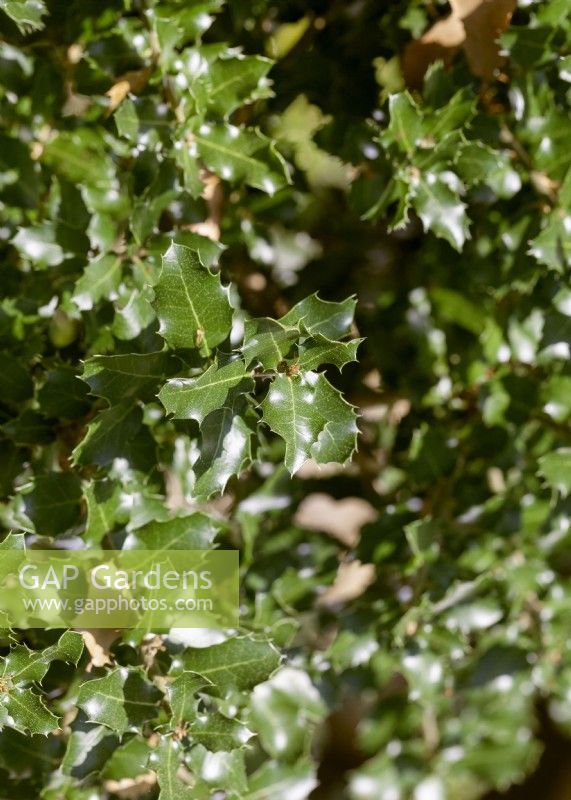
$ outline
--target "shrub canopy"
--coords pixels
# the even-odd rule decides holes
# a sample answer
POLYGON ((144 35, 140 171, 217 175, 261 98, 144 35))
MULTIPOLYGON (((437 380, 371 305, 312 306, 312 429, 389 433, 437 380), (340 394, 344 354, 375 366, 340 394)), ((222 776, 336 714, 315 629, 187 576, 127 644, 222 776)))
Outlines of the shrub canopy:
POLYGON ((523 780, 539 759, 538 708, 564 733, 570 733, 569 586, 571 419, 571 159, 569 115, 571 24, 566 0, 479 0, 364 2, 201 0, 0 0, 0 180, 2 272, 0 315, 0 440, 1 548, 239 548, 243 598, 239 631, 171 630, 166 636, 142 631, 2 631, 0 694, 0 796, 49 800, 135 797, 300 800, 309 796, 358 800, 468 800, 523 780))

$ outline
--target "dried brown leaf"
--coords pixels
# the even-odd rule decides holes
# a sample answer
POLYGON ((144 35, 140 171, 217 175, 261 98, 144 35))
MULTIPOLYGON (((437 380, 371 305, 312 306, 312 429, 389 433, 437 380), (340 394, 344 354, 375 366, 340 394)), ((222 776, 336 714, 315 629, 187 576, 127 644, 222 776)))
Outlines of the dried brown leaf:
POLYGON ((408 44, 402 56, 403 72, 407 85, 413 88, 421 88, 425 73, 431 63, 441 59, 446 66, 450 63, 459 49, 463 47, 470 69, 474 75, 489 80, 493 78, 496 71, 503 61, 497 41, 498 37, 508 26, 513 12, 517 4, 517 0, 449 0, 452 10, 449 16, 437 22, 419 39, 408 44))

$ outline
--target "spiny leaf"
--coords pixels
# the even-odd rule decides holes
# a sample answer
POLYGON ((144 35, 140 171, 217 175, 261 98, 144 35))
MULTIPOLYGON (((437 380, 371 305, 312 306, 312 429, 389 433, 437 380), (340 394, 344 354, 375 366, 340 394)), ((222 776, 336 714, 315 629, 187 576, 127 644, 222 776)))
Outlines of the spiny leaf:
POLYGON ((103 255, 92 262, 86 267, 82 276, 77 282, 72 299, 80 310, 91 310, 97 302, 103 298, 111 298, 118 288, 121 278, 121 259, 111 255, 103 255))
POLYGON ((269 677, 280 663, 280 655, 268 642, 242 637, 229 639, 219 644, 204 648, 186 650, 182 657, 181 665, 184 664, 184 669, 197 673, 206 678, 222 693, 226 693, 229 689, 247 690, 269 677))
POLYGON ((120 736, 130 727, 139 727, 145 722, 157 716, 158 712, 157 704, 162 696, 160 691, 145 678, 141 670, 129 670, 124 667, 119 667, 103 677, 84 683, 80 688, 77 703, 91 721, 109 728, 120 736))
POLYGON ((244 753, 244 749, 235 749, 230 752, 219 751, 212 752, 201 744, 196 744, 190 751, 188 763, 194 773, 208 784, 214 788, 223 789, 242 795, 247 791, 247 782, 244 753))
POLYGON ((240 386, 241 391, 249 391, 253 386, 253 382, 241 358, 222 366, 213 363, 203 374, 196 378, 173 378, 164 385, 158 395, 167 412, 178 419, 195 419, 199 424, 214 410, 231 403, 230 399, 233 390, 240 386))
POLYGON ((241 181, 268 194, 272 195, 288 183, 288 177, 283 159, 276 150, 272 141, 256 130, 248 130, 231 125, 212 125, 204 123, 192 135, 197 152, 208 168, 223 179, 233 182, 241 181))
POLYGON ((192 787, 182 781, 178 774, 181 764, 183 753, 180 743, 170 738, 163 737, 157 749, 151 754, 149 764, 156 771, 160 789, 159 800, 195 800, 196 796, 192 787))
POLYGON ((207 354, 228 336, 232 320, 232 309, 229 302, 228 289, 222 286, 219 277, 202 265, 196 252, 182 245, 173 243, 163 257, 161 274, 155 288, 155 299, 153 305, 161 324, 160 333, 172 348, 198 348, 207 354))
POLYGON ((310 457, 320 463, 331 461, 344 462, 350 457, 355 447, 357 430, 355 411, 329 383, 323 374, 308 371, 297 376, 277 375, 261 405, 264 420, 272 430, 283 438, 286 444, 285 465, 293 475, 310 457))
POLYGON ((466 240, 470 237, 466 212, 466 205, 461 201, 456 193, 446 184, 442 178, 433 173, 428 173, 418 180, 413 197, 413 204, 427 231, 431 230, 438 235, 446 239, 457 251, 461 250, 466 240))
POLYGON ((47 12, 46 6, 42 0, 0 0, 0 9, 6 13, 16 24, 22 33, 26 34, 44 27, 44 23, 42 18, 47 12))
POLYGON ((52 712, 47 709, 41 697, 29 688, 24 688, 16 686, 0 696, 0 722, 23 732, 46 735, 59 728, 59 720, 52 712))
POLYGON ((128 672, 126 668, 117 668, 101 678, 88 681, 80 687, 77 704, 85 713, 90 721, 103 725, 109 728, 120 736, 128 729, 128 718, 125 709, 125 700, 124 687, 128 672))
POLYGON ((272 60, 258 56, 246 56, 240 55, 234 58, 220 58, 214 61, 204 72, 200 80, 200 86, 193 84, 192 92, 204 101, 200 105, 210 110, 214 115, 227 119, 236 108, 254 100, 270 96, 269 83, 265 78, 272 65, 272 60))
POLYGON ((356 303, 355 298, 349 298, 341 302, 333 302, 322 300, 316 293, 307 297, 298 303, 279 320, 282 326, 296 326, 302 321, 304 329, 313 335, 319 334, 332 340, 342 338, 349 333, 353 320, 356 303))
POLYGON ((188 734, 190 741, 202 744, 212 751, 230 751, 245 744, 253 734, 246 726, 219 713, 212 713, 201 715, 188 727, 188 734))
POLYGON ((172 721, 175 726, 179 726, 183 723, 192 721, 196 719, 198 712, 198 701, 196 695, 199 691, 211 685, 211 681, 196 673, 188 671, 184 671, 167 686, 167 695, 172 713, 172 721))
POLYGON ((357 349, 363 340, 358 338, 347 342, 339 342, 331 340, 320 334, 316 334, 302 342, 299 347, 299 353, 296 362, 302 370, 312 371, 324 364, 332 365, 341 370, 347 364, 357 360, 357 349))
POLYGON ((89 386, 92 393, 107 400, 112 404, 119 403, 127 398, 148 399, 152 397, 152 389, 160 380, 180 367, 180 362, 175 358, 164 352, 157 353, 102 356, 94 356, 85 362, 82 378, 89 386))
POLYGON ((15 646, 0 664, 0 677, 9 679, 12 684, 40 681, 44 677, 52 662, 57 660, 76 665, 83 651, 84 644, 81 634, 70 631, 66 631, 60 638, 57 643, 41 650, 31 650, 25 645, 15 646))
POLYGON ((416 148, 417 142, 422 134, 422 114, 407 91, 396 95, 392 95, 389 100, 390 122, 388 130, 401 149, 410 156, 416 148))
POLYGON ((222 493, 230 477, 237 475, 250 464, 252 457, 252 449, 251 442, 254 432, 245 418, 247 411, 247 403, 238 401, 232 408, 225 407, 211 412, 202 422, 201 429, 202 434, 200 456, 192 467, 196 478, 193 490, 196 496, 208 498, 215 493, 222 493))
POLYGON ((300 336, 299 327, 286 327, 279 321, 269 318, 246 319, 244 330, 244 343, 242 347, 242 353, 247 367, 256 361, 263 367, 267 369, 276 369, 280 363, 286 358, 293 344, 300 336))
POLYGON ((158 553, 166 550, 209 549, 215 539, 225 528, 224 522, 202 512, 194 512, 164 521, 152 521, 129 534, 124 543, 123 548, 131 550, 141 549, 146 550, 152 550, 158 553))
POLYGON ((152 451, 153 443, 151 436, 142 425, 143 414, 140 408, 127 400, 99 413, 88 427, 86 435, 73 452, 74 464, 96 464, 102 466, 109 464, 116 458, 125 458, 135 466, 146 463, 148 454, 152 451))

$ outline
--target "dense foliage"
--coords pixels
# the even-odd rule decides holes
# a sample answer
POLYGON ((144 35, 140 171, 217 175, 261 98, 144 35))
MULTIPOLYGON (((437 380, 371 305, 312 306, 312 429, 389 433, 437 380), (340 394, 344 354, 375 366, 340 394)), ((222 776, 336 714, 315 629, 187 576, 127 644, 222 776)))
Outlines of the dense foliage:
POLYGON ((570 585, 571 401, 571 157, 568 101, 571 90, 571 27, 566 0, 480 0, 361 2, 201 0, 0 0, 0 179, 2 274, 0 317, 0 476, 2 548, 238 548, 242 561, 241 630, 175 630, 155 636, 129 631, 2 630, 0 694, 0 797, 82 800, 113 798, 296 800, 312 797, 358 800, 470 800, 524 779, 540 759, 539 717, 544 711, 563 734, 571 734, 570 585))

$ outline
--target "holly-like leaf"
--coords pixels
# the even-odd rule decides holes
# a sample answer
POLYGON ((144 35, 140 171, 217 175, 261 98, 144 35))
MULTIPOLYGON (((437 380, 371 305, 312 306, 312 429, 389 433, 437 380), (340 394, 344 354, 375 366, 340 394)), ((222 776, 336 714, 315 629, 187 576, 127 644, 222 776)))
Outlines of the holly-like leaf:
POLYGON ((152 452, 153 444, 152 438, 142 424, 143 415, 141 409, 127 400, 99 413, 88 427, 86 435, 73 452, 74 464, 96 464, 102 466, 109 464, 116 458, 125 458, 135 466, 147 463, 147 456, 152 452))
POLYGON ((25 550, 25 539, 24 534, 9 533, 0 543, 0 550, 25 550))
POLYGON ((316 293, 307 297, 298 303, 280 319, 281 325, 294 327, 302 323, 305 330, 313 335, 321 335, 332 340, 338 339, 347 335, 350 331, 354 316, 356 301, 353 297, 340 302, 333 302, 322 300, 316 293))
POLYGON ((281 764, 272 760, 264 764, 250 777, 249 784, 250 795, 255 798, 270 797, 274 800, 290 800, 291 796, 304 800, 309 797, 318 784, 315 768, 309 759, 303 759, 294 764, 281 764))
POLYGON ((194 145, 199 156, 210 170, 225 180, 232 182, 243 182, 270 195, 274 194, 288 183, 288 177, 284 161, 271 140, 256 130, 248 130, 228 124, 220 125, 212 125, 204 123, 192 135, 194 145))
POLYGON ((84 538, 88 541, 95 544, 99 543, 106 534, 112 531, 115 525, 117 514, 121 505, 121 488, 119 484, 109 479, 92 481, 84 487, 84 496, 87 507, 87 518, 84 538))
POLYGON ((59 720, 52 712, 47 709, 41 697, 31 689, 17 686, 0 695, 0 722, 22 732, 27 732, 34 734, 46 735, 59 728, 59 720))
POLYGON ((363 339, 356 339, 346 342, 339 342, 331 340, 320 334, 316 334, 302 342, 299 347, 299 352, 296 362, 303 371, 313 371, 323 364, 332 365, 341 370, 347 364, 357 360, 357 350, 363 339))
POLYGON ((163 257, 161 271, 158 282, 155 286, 155 299, 153 305, 160 321, 160 333, 172 348, 198 348, 207 354, 217 345, 224 341, 229 334, 232 320, 232 310, 229 300, 228 289, 221 284, 220 278, 202 264, 196 252, 185 246, 173 243, 163 257))
POLYGON ((41 681, 53 661, 57 660, 76 665, 83 651, 84 643, 81 634, 70 631, 66 631, 55 644, 41 650, 30 650, 26 645, 20 645, 13 648, 0 664, 0 678, 9 680, 13 685, 29 682, 41 681))
POLYGON ((263 413, 263 420, 286 442, 285 464, 292 475, 311 457, 319 464, 331 461, 344 462, 350 457, 356 445, 357 427, 355 410, 327 380, 322 373, 308 372, 296 376, 278 375, 274 380, 260 406, 263 413))
POLYGON ((164 385, 158 395, 167 412, 177 419, 195 419, 200 425, 208 414, 221 407, 231 404, 231 398, 234 390, 239 387, 242 392, 250 391, 253 386, 253 382, 241 359, 237 359, 225 365, 212 364, 203 374, 196 378, 173 378, 164 385))
POLYGON ((196 477, 193 489, 196 496, 208 498, 215 493, 222 493, 230 477, 237 475, 251 463, 252 457, 251 441, 254 432, 245 417, 247 410, 246 402, 241 402, 230 408, 226 407, 213 411, 203 420, 201 427, 202 434, 200 456, 193 466, 193 471, 196 477))
POLYGON ((422 134, 422 117, 419 109, 407 91, 390 97, 389 101, 390 121, 388 131, 402 150, 409 155, 413 153, 422 134))
POLYGON ((219 713, 212 713, 201 715, 188 728, 188 735, 191 741, 196 742, 203 745, 212 751, 230 751, 245 744, 253 734, 246 726, 219 713))
POLYGON ((229 639, 219 644, 204 648, 185 650, 182 659, 183 668, 199 674, 210 681, 219 692, 224 693, 232 689, 237 689, 242 691, 250 689, 270 676, 281 662, 279 654, 270 643, 244 637, 229 639))
POLYGON ((152 521, 129 534, 124 543, 123 548, 130 550, 140 549, 158 551, 196 549, 209 549, 217 536, 226 529, 224 523, 214 517, 202 512, 196 512, 163 521, 152 521))
POLYGON ((38 475, 34 480, 31 490, 23 495, 23 501, 26 514, 32 522, 37 533, 44 536, 53 536, 63 533, 79 521, 80 515, 80 503, 82 495, 80 479, 75 474, 68 472, 54 472, 43 475, 38 475))
POLYGON ((0 9, 10 17, 16 24, 22 33, 26 34, 44 27, 43 17, 47 12, 46 6, 42 0, 0 0, 0 9))
POLYGON ((211 787, 221 789, 240 794, 245 794, 247 787, 247 783, 244 754, 244 749, 235 749, 230 752, 219 751, 214 753, 201 744, 197 744, 190 752, 188 763, 194 773, 211 787))
POLYGON ((141 400, 150 400, 154 393, 153 389, 160 381, 180 367, 180 361, 164 352, 143 354, 133 354, 106 356, 94 356, 85 362, 82 378, 89 386, 92 393, 107 400, 111 404, 119 403, 127 398, 132 397, 141 400))
POLYGON ((198 702, 197 693, 211 685, 211 682, 201 675, 189 671, 185 671, 173 680, 167 687, 167 695, 172 713, 172 722, 176 728, 185 723, 190 722, 195 720, 198 714, 198 702))
POLYGON ((276 369, 281 362, 285 359, 291 349, 292 345, 300 336, 299 327, 285 326, 279 321, 269 318, 246 319, 244 330, 244 343, 242 347, 242 354, 248 367, 254 362, 258 362, 265 369, 276 369))
MULTIPOLYGON (((200 84, 200 92, 204 97, 204 104, 215 116, 227 119, 237 107, 254 100, 264 98, 271 95, 269 84, 265 77, 272 66, 272 61, 266 58, 258 56, 245 56, 241 54, 233 58, 219 58, 211 64, 201 77, 200 84)), ((192 88, 194 95, 198 94, 196 83, 192 88)))
POLYGON ((163 737, 158 747, 150 756, 149 764, 156 772, 160 789, 159 800, 195 800, 196 796, 193 788, 179 777, 179 774, 183 753, 180 743, 171 738, 163 737))
POLYGON ((43 413, 51 417, 69 419, 75 419, 84 415, 89 411, 91 404, 88 396, 89 392, 88 388, 76 374, 75 370, 65 365, 60 365, 56 369, 48 371, 44 384, 38 393, 38 400, 43 413))
POLYGON ((83 710, 90 721, 107 727, 120 736, 127 730, 129 722, 125 707, 125 698, 124 687, 128 674, 128 670, 124 668, 117 668, 101 678, 91 680, 83 683, 80 689, 77 702, 78 706, 83 710))
POLYGON ((419 180, 415 187, 413 204, 426 230, 431 230, 437 235, 447 240, 457 251, 461 251, 465 242, 470 236, 466 211, 466 206, 455 193, 440 176, 429 172, 419 180))

